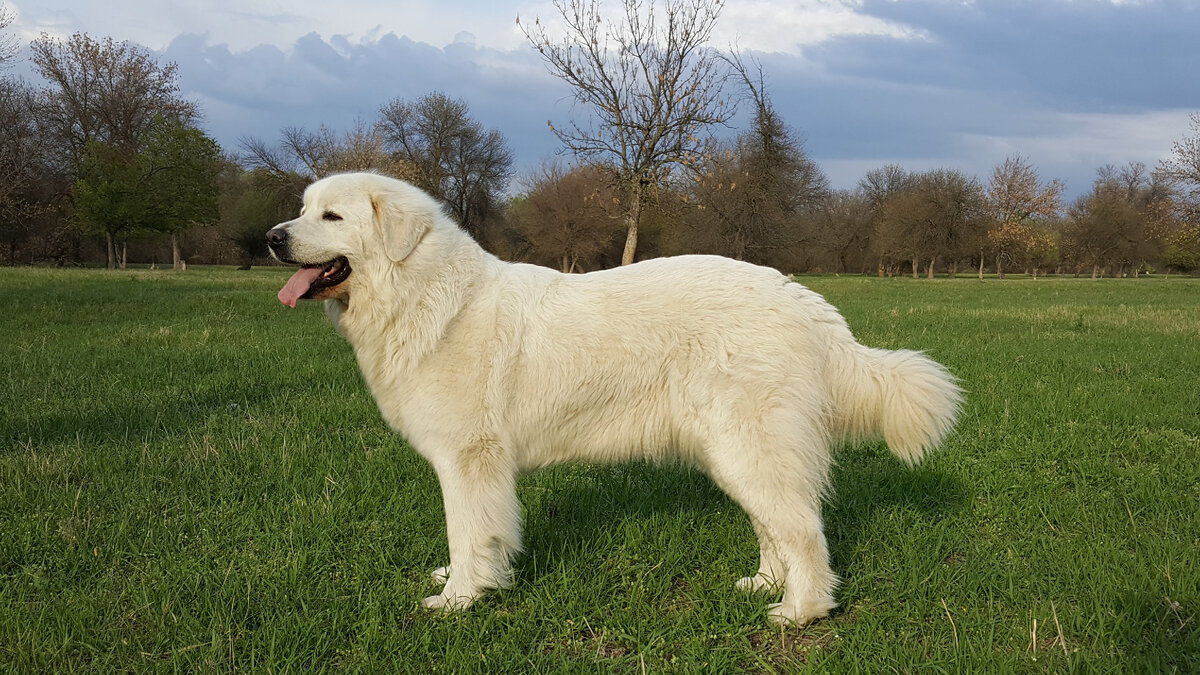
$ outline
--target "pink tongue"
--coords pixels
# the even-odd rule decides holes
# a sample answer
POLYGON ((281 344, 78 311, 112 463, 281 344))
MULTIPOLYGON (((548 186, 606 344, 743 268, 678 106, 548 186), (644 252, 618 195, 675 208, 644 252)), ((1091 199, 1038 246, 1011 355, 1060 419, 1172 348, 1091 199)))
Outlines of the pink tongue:
POLYGON ((323 269, 319 267, 302 267, 295 272, 278 294, 278 298, 281 303, 294 308, 301 297, 308 291, 312 284, 322 273, 323 269))

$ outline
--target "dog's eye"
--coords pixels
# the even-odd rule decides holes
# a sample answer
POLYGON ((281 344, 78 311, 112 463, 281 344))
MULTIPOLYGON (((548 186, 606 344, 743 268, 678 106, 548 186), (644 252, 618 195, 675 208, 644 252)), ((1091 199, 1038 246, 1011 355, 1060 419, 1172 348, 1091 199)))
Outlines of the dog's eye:
POLYGON ((333 212, 329 211, 325 211, 322 216, 323 220, 332 221, 339 221, 343 220, 341 216, 333 212))

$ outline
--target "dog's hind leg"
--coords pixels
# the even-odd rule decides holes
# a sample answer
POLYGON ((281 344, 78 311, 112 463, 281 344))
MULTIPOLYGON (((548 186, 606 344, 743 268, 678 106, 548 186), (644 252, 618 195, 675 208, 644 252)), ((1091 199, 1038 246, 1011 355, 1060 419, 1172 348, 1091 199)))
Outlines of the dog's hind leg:
POLYGON ((435 571, 446 574, 445 585, 440 594, 425 598, 422 604, 428 608, 464 609, 489 589, 509 586, 512 577, 511 560, 520 551, 520 508, 516 493, 516 468, 495 441, 480 441, 455 457, 435 466, 443 494, 450 558, 450 566, 435 571))
POLYGON ((784 590, 782 602, 770 606, 769 615, 774 622, 802 624, 827 615, 836 605, 832 595, 838 581, 829 565, 827 548, 820 517, 820 500, 828 465, 826 440, 815 427, 805 432, 788 433, 786 441, 775 435, 764 433, 744 433, 727 437, 709 453, 707 467, 715 482, 749 514, 760 541, 760 548, 767 553, 758 575, 739 582, 739 587, 761 588, 782 585, 784 590), (797 442, 811 446, 796 449, 797 442))

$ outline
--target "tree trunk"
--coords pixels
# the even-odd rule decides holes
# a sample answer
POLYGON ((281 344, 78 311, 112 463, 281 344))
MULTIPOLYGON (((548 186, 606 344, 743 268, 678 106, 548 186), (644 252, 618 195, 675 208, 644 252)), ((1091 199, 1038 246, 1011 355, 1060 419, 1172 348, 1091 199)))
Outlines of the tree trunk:
POLYGON ((642 204, 642 192, 643 188, 640 178, 635 178, 631 186, 630 195, 630 202, 625 214, 625 222, 627 229, 627 236, 622 256, 622 266, 633 264, 636 253, 640 215, 642 204))
POLYGON ((949 274, 949 278, 956 278, 959 263, 957 259, 952 263, 949 274))
POLYGON ((121 250, 119 264, 120 269, 124 270, 127 266, 127 240, 123 240, 121 246, 121 250))
POLYGON ((914 257, 912 263, 912 275, 914 279, 919 278, 919 261, 917 257, 914 257))
POLYGON ((173 263, 173 270, 182 270, 181 262, 180 249, 177 234, 172 232, 171 236, 173 263))
POLYGON ((978 272, 978 276, 979 280, 983 280, 984 271, 985 257, 981 251, 980 262, 978 272))
POLYGON ((997 275, 999 279, 1005 279, 1004 274, 1002 266, 1002 255, 998 253, 996 259, 996 263, 997 275))
POLYGON ((115 263, 116 256, 113 238, 111 232, 106 232, 107 252, 107 268, 111 270, 116 269, 116 261, 115 263))
POLYGON ((927 274, 927 279, 933 280, 934 276, 934 272, 936 259, 936 256, 930 259, 928 267, 927 274))
POLYGON ((1098 265, 1093 265, 1093 269, 1091 278, 1094 279, 1098 279, 1099 269, 1098 265))

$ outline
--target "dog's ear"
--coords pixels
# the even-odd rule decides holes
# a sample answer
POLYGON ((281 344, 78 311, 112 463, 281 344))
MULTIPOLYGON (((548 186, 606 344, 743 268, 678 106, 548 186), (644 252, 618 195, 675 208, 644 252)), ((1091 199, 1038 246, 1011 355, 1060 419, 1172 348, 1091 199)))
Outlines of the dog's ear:
POLYGON ((382 190, 372 194, 371 199, 376 227, 380 235, 385 253, 392 262, 401 262, 410 255, 424 236, 433 226, 434 215, 425 203, 418 200, 404 199, 405 195, 389 190, 382 190))

